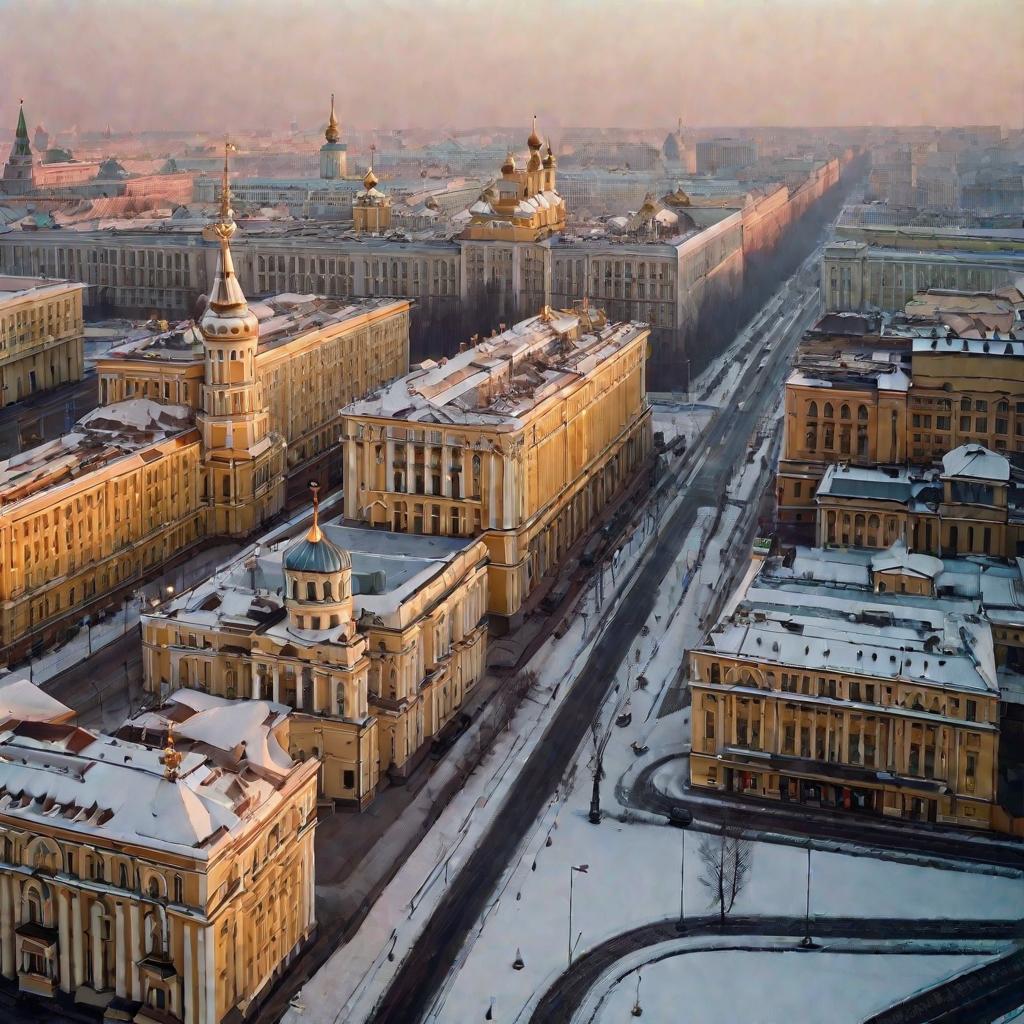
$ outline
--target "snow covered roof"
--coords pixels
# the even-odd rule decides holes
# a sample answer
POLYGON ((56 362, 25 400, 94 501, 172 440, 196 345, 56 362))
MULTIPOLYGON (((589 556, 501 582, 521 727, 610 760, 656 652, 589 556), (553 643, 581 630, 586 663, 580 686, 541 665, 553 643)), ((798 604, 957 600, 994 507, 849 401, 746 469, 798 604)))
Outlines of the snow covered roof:
POLYGON ((585 378, 601 363, 646 334, 647 326, 636 322, 607 323, 597 310, 586 319, 571 311, 550 311, 520 322, 501 333, 447 359, 423 361, 417 369, 343 410, 346 415, 379 417, 431 423, 476 423, 514 430, 528 411, 561 389, 585 378))
MULTIPOLYGON (((159 616, 206 628, 228 626, 236 630, 265 633, 286 642, 290 639, 321 643, 346 640, 344 625, 322 630, 294 629, 284 617, 285 582, 283 564, 289 541, 275 549, 243 552, 207 580, 160 607, 159 616)), ((397 625, 401 604, 439 574, 460 554, 479 542, 473 539, 397 533, 358 526, 346 526, 335 523, 322 524, 323 535, 352 559, 353 616, 372 615, 385 624, 397 625)))
POLYGON ((826 672, 911 681, 955 690, 997 693, 994 641, 980 593, 989 587, 995 608, 1000 600, 1024 612, 1024 594, 1020 567, 986 565, 984 560, 941 560, 894 549, 885 552, 798 548, 790 567, 770 558, 749 585, 735 611, 713 629, 699 649, 747 659, 826 672), (934 579, 937 596, 874 591, 870 571, 887 571, 901 564, 934 579))
POLYGON ((176 695, 162 708, 129 721, 115 737, 65 724, 18 722, 0 728, 0 817, 17 820, 30 830, 34 821, 117 843, 184 853, 204 860, 221 838, 241 827, 271 800, 296 768, 277 739, 288 710, 260 701, 228 701, 204 695, 199 711, 192 707, 190 698, 176 695), (174 777, 162 764, 162 750, 167 740, 167 723, 174 721, 175 747, 183 757, 174 777))
MULTIPOLYGON (((404 301, 387 298, 373 298, 345 301, 315 295, 284 292, 247 303, 249 310, 259 321, 259 351, 281 346, 311 333, 392 305, 397 309, 404 305, 404 301)), ((203 358, 202 334, 193 320, 187 320, 159 332, 132 338, 107 352, 103 359, 161 360, 202 362, 203 358)))
POLYGON ((943 476, 985 481, 1008 481, 1010 476, 1010 465, 1008 459, 980 445, 967 443, 945 454, 942 459, 943 476))
POLYGON ((943 560, 927 554, 909 552, 903 540, 897 540, 887 549, 873 556, 871 562, 871 569, 876 572, 897 572, 934 580, 944 571, 943 560))
POLYGON ((43 722, 63 722, 74 717, 75 712, 42 690, 36 684, 25 678, 8 674, 0 677, 0 722, 11 720, 43 722))
POLYGON ((47 488, 57 486, 81 474, 193 428, 193 411, 185 406, 161 404, 145 398, 137 398, 94 409, 85 415, 69 433, 0 461, 0 505, 13 503, 47 488))

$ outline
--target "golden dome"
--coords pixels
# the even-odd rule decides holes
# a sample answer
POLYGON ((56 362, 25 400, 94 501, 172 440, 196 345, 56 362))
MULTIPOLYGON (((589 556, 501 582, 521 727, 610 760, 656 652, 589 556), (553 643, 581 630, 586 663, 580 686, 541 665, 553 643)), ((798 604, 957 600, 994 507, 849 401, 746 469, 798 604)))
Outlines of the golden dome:
POLYGON ((501 168, 501 172, 506 175, 514 173, 516 169, 515 157, 510 149, 501 168))
POLYGON ((527 141, 528 145, 531 150, 539 150, 543 144, 537 132, 537 123, 536 114, 533 117, 533 125, 531 133, 527 141))
POLYGON ((363 183, 366 190, 369 191, 376 187, 379 180, 373 171, 372 166, 369 166, 363 178, 363 183))
POLYGON ((331 105, 329 121, 325 133, 325 138, 329 144, 336 144, 340 138, 340 128, 335 113, 335 100, 333 92, 331 95, 331 105))
POLYGON ((527 166, 527 170, 532 171, 540 170, 542 163, 539 150, 532 150, 527 166))
POLYGON ((549 169, 555 167, 556 163, 550 141, 547 143, 546 154, 543 160, 543 164, 544 168, 549 169))

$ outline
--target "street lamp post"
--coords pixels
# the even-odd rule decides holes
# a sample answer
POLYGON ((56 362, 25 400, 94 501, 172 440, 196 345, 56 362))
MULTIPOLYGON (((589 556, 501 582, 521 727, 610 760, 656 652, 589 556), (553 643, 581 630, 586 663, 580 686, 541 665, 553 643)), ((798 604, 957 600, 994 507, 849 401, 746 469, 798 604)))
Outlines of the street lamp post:
POLYGON ((799 944, 801 948, 809 950, 817 948, 810 934, 810 912, 811 890, 811 863, 812 845, 810 840, 808 840, 807 847, 807 865, 806 888, 805 921, 805 933, 799 944))
POLYGON ((685 889, 685 830, 693 821, 692 813, 686 807, 672 807, 669 816, 669 824, 681 830, 680 890, 679 901, 679 917, 675 926, 677 933, 682 934, 686 932, 684 895, 685 889))
POLYGON ((570 865, 569 890, 568 935, 568 968, 572 965, 574 947, 573 936, 572 916, 573 898, 573 888, 574 874, 578 872, 585 875, 589 869, 588 863, 577 866, 570 865))

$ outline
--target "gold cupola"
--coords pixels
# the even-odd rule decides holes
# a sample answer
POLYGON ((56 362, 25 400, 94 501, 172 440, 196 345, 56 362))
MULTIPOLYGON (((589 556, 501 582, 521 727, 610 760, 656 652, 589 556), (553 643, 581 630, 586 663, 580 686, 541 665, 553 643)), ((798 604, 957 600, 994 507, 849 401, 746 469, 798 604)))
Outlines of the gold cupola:
POLYGON ((542 146, 542 141, 537 132, 537 119, 535 114, 533 117, 532 130, 528 138, 527 143, 531 151, 539 151, 542 146))

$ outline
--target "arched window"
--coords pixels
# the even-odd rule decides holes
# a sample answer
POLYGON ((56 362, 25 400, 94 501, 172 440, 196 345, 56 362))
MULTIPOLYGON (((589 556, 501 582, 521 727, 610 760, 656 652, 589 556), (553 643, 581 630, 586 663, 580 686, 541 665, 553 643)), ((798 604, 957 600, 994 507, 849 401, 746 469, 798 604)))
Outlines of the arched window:
POLYGON ((316 588, 315 583, 308 581, 306 585, 306 599, 311 601, 316 600, 316 588))
POLYGON ((807 411, 807 418, 817 418, 818 414, 818 407, 816 401, 812 401, 808 404, 807 411))
POLYGON ((850 408, 848 404, 844 403, 841 407, 840 414, 841 419, 845 420, 849 420, 851 417, 851 413, 850 408))
POLYGON ((299 586, 297 581, 293 581, 292 586, 292 596, 293 600, 299 600, 299 586))
POLYGON ((333 590, 331 581, 324 581, 323 589, 324 600, 333 600, 333 590))
POLYGON ((866 406, 862 404, 858 406, 858 421, 867 421, 869 417, 868 410, 866 406))
POLYGON ((831 403, 825 402, 823 409, 823 414, 825 418, 830 419, 834 417, 834 412, 833 407, 831 403))

